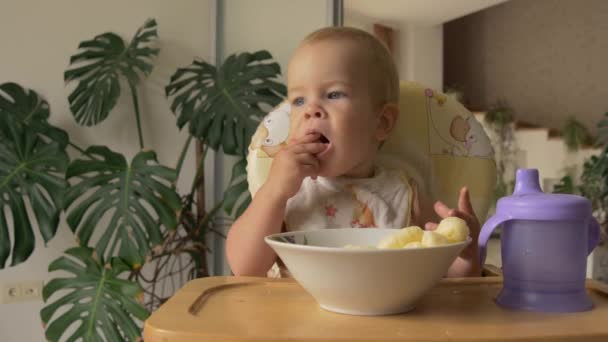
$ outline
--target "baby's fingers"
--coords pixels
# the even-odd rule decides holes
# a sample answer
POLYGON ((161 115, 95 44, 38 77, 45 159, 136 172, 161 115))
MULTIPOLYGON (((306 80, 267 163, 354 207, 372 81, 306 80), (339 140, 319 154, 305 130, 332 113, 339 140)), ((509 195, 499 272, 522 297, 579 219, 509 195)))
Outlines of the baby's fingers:
POLYGON ((316 179, 316 178, 318 175, 318 166, 307 164, 306 165, 302 165, 302 168, 304 176, 307 176, 313 178, 311 179, 316 179))
POLYGON ((319 139, 320 135, 319 133, 311 133, 307 134, 304 134, 306 135, 300 137, 291 139, 288 141, 289 145, 295 145, 314 142, 319 139))
POLYGON ((429 230, 431 231, 435 230, 438 226, 438 224, 433 222, 429 222, 425 224, 425 230, 429 230))
POLYGON ((319 167, 319 161, 314 155, 307 153, 296 154, 296 161, 301 165, 305 165, 315 167, 317 170, 319 167))
POLYGON ((458 204, 458 209, 470 215, 475 216, 474 210, 472 206, 470 198, 470 194, 467 188, 463 187, 460 191, 459 195, 458 204))
POLYGON ((325 150, 326 146, 326 144, 320 143, 304 143, 296 145, 292 146, 292 151, 297 154, 317 154, 325 150))
POLYGON ((434 209, 438 216, 442 218, 446 218, 454 215, 455 210, 450 208, 440 201, 437 201, 434 205, 434 209))
POLYGON ((296 158, 301 167, 301 169, 303 172, 303 176, 308 176, 312 178, 312 179, 316 179, 319 172, 320 164, 319 160, 315 156, 311 154, 305 153, 296 155, 296 158))

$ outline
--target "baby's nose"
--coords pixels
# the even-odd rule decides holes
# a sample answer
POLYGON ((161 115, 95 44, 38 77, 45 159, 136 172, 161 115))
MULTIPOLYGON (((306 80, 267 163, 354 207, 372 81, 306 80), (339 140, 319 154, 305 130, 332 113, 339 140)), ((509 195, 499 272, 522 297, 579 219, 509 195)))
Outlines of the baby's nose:
POLYGON ((319 119, 327 118, 325 117, 327 116, 325 112, 321 107, 314 105, 315 106, 311 106, 306 110, 305 114, 305 118, 308 119, 314 118, 319 119))

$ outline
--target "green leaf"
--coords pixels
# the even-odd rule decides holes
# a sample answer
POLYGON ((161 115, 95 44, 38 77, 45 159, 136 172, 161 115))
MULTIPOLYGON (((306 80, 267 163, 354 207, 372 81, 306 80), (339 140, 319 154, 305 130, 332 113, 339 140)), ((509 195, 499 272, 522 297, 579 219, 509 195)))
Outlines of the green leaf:
POLYGON ((561 178, 559 183, 555 184, 552 192, 555 193, 570 194, 574 194, 575 192, 575 188, 573 180, 571 176, 570 175, 566 175, 561 178))
POLYGON ((141 324, 149 315, 148 311, 136 300, 142 295, 142 290, 138 283, 120 278, 129 269, 120 258, 111 258, 108 263, 104 263, 103 258, 99 261, 92 248, 82 247, 70 248, 65 252, 66 256, 59 257, 49 265, 49 272, 60 271, 71 273, 71 277, 53 279, 43 287, 43 299, 47 304, 40 312, 41 318, 45 325, 46 337, 49 341, 58 341, 66 334, 65 340, 73 341, 79 339, 85 341, 134 341, 141 338, 141 324), (76 321, 75 330, 68 335, 67 330, 76 321), (51 297, 55 298, 54 302, 48 303, 51 297))
POLYGON ((594 210, 601 209, 605 212, 606 208, 608 208, 606 201, 606 195, 608 192, 608 156, 605 147, 600 154, 596 156, 592 156, 583 164, 583 170, 580 181, 579 189, 580 193, 591 201, 594 210))
POLYGON ((573 152, 579 150, 582 146, 591 142, 591 137, 587 129, 578 121, 571 116, 566 122, 562 130, 563 139, 569 151, 573 152))
POLYGON ((275 80, 280 74, 280 65, 271 61, 272 57, 268 51, 259 51, 255 53, 244 53, 229 56, 222 66, 218 68, 203 61, 195 61, 187 67, 178 69, 171 78, 166 90, 167 97, 172 98, 171 109, 177 116, 177 124, 180 129, 187 124, 192 135, 202 140, 216 151, 221 147, 225 153, 233 155, 245 155, 251 137, 265 113, 259 106, 274 107, 280 103, 286 94, 286 87, 275 80))
POLYGON ((116 104, 120 95, 120 88, 119 77, 123 76, 131 86, 135 86, 142 76, 148 76, 154 68, 150 60, 158 55, 159 49, 150 47, 157 39, 156 21, 149 18, 137 31, 131 43, 127 45, 122 38, 114 33, 109 32, 97 36, 92 40, 81 42, 79 46, 80 52, 72 56, 70 60, 71 68, 65 72, 64 77, 66 83, 73 81, 79 82, 76 87, 69 96, 70 108, 76 120, 79 124, 88 126, 95 125, 106 119, 109 113, 116 104))
MULTIPOLYGON (((2 131, 6 130, 8 125, 17 125, 24 128, 28 131, 33 132, 47 142, 55 140, 62 150, 69 142, 67 133, 63 130, 53 126, 48 123, 48 119, 50 114, 50 110, 48 102, 35 92, 29 89, 24 88, 17 84, 8 82, 0 85, 0 125, 4 127, 2 131)), ((0 139, 8 139, 7 135, 3 137, 0 132, 0 139)))
POLYGON ((74 160, 67 169, 68 180, 81 179, 69 188, 65 197, 65 208, 69 210, 67 221, 72 231, 77 234, 81 245, 88 246, 94 232, 103 232, 95 242, 97 252, 107 258, 118 254, 133 266, 141 265, 150 248, 162 242, 163 229, 174 229, 177 224, 177 212, 181 205, 180 198, 171 185, 176 176, 174 170, 160 165, 156 162, 156 154, 151 151, 142 151, 137 154, 129 166, 125 157, 102 146, 93 146, 86 150, 88 154, 98 157, 94 160, 74 160), (109 221, 101 221, 104 216, 108 217, 109 221))
POLYGON ((598 146, 603 146, 608 145, 608 112, 605 112, 603 117, 597 125, 598 133, 596 144, 598 146))
POLYGON ((505 100, 500 100, 495 103, 491 105, 489 109, 484 116, 484 120, 486 123, 494 128, 499 130, 506 126, 514 121, 514 117, 513 110, 508 104, 505 100))
POLYGON ((6 262, 12 254, 11 267, 28 259, 33 252, 35 239, 33 232, 34 227, 38 227, 45 243, 55 236, 59 222, 59 218, 62 207, 62 196, 68 185, 63 176, 69 161, 66 151, 56 141, 45 142, 33 131, 28 130, 26 125, 16 124, 11 118, 11 122, 3 121, 0 127, 0 269, 4 268, 6 262), (9 238, 9 230, 12 226, 13 233, 12 247, 9 238), (10 211, 12 219, 10 224, 6 213, 10 211), (31 207, 32 214, 28 214, 26 207, 31 207))
POLYGON ((230 215, 236 218, 242 214, 248 206, 251 201, 251 197, 248 190, 247 173, 246 167, 247 163, 244 157, 233 166, 231 178, 229 185, 224 194, 224 210, 230 215))

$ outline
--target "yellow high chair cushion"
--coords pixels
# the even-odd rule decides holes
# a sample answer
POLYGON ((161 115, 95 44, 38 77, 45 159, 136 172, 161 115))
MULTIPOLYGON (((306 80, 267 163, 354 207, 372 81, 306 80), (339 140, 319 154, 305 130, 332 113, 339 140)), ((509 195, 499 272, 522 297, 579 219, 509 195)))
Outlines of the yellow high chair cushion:
MULTIPOLYGON (((385 167, 404 170, 417 184, 422 198, 426 198, 431 203, 439 199, 451 207, 456 207, 458 192, 463 185, 468 187, 473 207, 479 219, 483 221, 492 202, 496 176, 496 169, 493 150, 489 139, 482 127, 471 112, 453 98, 435 90, 411 82, 402 82, 400 86, 400 113, 395 128, 381 149, 378 162, 385 167)), ((290 132, 289 104, 284 102, 268 114, 261 122, 251 141, 247 158, 247 177, 251 194, 254 195, 263 184, 268 176, 273 157, 286 143, 290 132)))

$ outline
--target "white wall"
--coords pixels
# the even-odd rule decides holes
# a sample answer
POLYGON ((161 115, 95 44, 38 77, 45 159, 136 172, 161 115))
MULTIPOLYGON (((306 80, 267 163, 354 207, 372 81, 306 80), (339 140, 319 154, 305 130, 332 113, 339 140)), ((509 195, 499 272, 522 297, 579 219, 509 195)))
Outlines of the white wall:
MULTIPOLYGON (((576 180, 580 179, 584 162, 592 156, 597 155, 601 152, 601 148, 582 148, 575 152, 569 152, 562 138, 560 137, 549 137, 549 129, 542 127, 538 128, 525 128, 515 129, 514 136, 517 152, 515 158, 515 163, 517 168, 534 168, 539 170, 540 180, 540 184, 544 191, 549 192, 553 190, 553 186, 565 175, 570 175, 576 180)), ((492 140, 494 135, 483 119, 484 116, 482 112, 475 113, 477 119, 482 125, 492 140)), ((506 170, 507 181, 514 180, 516 168, 511 167, 506 170)))
MULTIPOLYGON (((189 64, 195 55, 210 61, 211 56, 212 30, 211 0, 182 0, 178 1, 146 0, 134 0, 127 2, 117 0, 93 1, 62 0, 50 1, 22 0, 18 1, 3 1, 0 12, 0 41, 2 45, 0 56, 0 83, 12 81, 35 90, 47 99, 51 108, 51 122, 67 130, 75 143, 85 147, 92 144, 105 144, 130 158, 139 150, 130 96, 123 97, 108 119, 100 125, 92 128, 82 128, 76 125, 70 113, 67 100, 68 90, 64 87, 63 73, 68 65, 70 55, 75 54, 79 41, 91 39, 96 35, 108 31, 114 31, 129 40, 140 25, 149 17, 157 18, 161 52, 156 62, 154 72, 140 89, 140 96, 144 135, 146 147, 157 151, 159 162, 174 167, 186 135, 178 133, 175 122, 164 96, 164 87, 177 67, 189 64)), ((35 252, 26 262, 16 267, 0 270, 0 282, 10 282, 33 279, 48 280, 47 268, 50 261, 56 259, 68 247, 75 245, 75 241, 66 224, 62 222, 56 237, 45 247, 38 233, 35 252)), ((0 342, 45 341, 38 312, 43 306, 42 301, 19 304, 0 304, 0 342)), ((178 186, 181 190, 188 187, 194 175, 193 148, 188 155, 178 186)))
POLYGON ((406 49, 405 53, 401 52, 405 59, 400 61, 400 69, 406 69, 405 75, 408 75, 408 80, 415 81, 435 89, 442 90, 443 86, 443 29, 442 25, 433 26, 410 25, 402 25, 402 30, 407 32, 407 36, 402 38, 404 41, 401 46, 406 49))
POLYGON ((345 9, 344 25, 358 28, 373 34, 373 24, 377 23, 391 27, 395 30, 396 35, 395 48, 395 59, 401 80, 414 81, 436 89, 442 89, 443 85, 443 25, 430 26, 421 24, 415 24, 404 21, 396 21, 383 18, 373 17, 353 10, 345 9))
MULTIPOLYGON (((291 55, 301 40, 308 34, 320 28, 331 25, 329 0, 258 0, 254 1, 242 0, 225 0, 223 25, 221 31, 223 49, 217 53, 224 58, 231 54, 241 52, 251 52, 266 49, 281 66, 281 72, 285 77, 288 62, 291 55)), ((217 173, 224 175, 223 184, 215 182, 221 189, 229 183, 230 173, 233 165, 237 159, 233 157, 228 156, 223 158, 223 163, 218 163, 217 173)), ((216 241, 215 248, 224 251, 224 239, 216 241)), ((229 266, 224 262, 224 273, 229 273, 229 266)), ((285 82, 284 76, 280 80, 285 82)))
POLYGON ((293 0, 289 1, 279 0, 225 0, 225 13, 223 37, 224 47, 222 53, 226 56, 233 53, 247 51, 254 51, 265 49, 269 51, 281 66, 281 71, 285 74, 288 61, 293 51, 305 36, 315 30, 326 26, 330 26, 328 0, 293 0))

